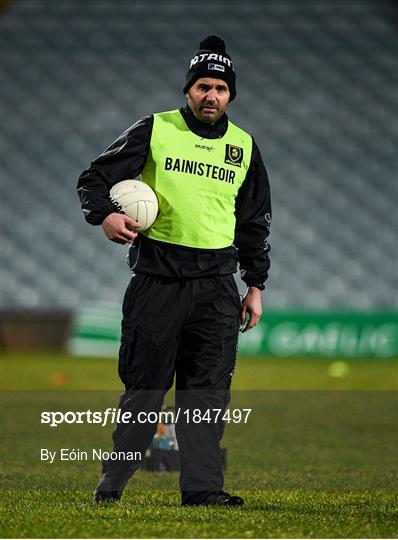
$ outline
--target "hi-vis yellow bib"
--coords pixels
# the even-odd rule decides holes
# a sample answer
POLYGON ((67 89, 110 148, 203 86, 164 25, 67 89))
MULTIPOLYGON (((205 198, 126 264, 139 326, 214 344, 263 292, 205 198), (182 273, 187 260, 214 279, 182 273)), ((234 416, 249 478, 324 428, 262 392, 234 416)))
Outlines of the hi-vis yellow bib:
POLYGON ((143 180, 156 192, 159 203, 159 213, 154 225, 143 233, 148 237, 157 240, 194 248, 213 249, 229 247, 233 243, 235 227, 235 200, 239 189, 245 178, 251 160, 252 144, 251 136, 230 122, 226 133, 222 138, 216 139, 201 138, 190 130, 179 110, 155 114, 148 158, 141 175, 143 180))

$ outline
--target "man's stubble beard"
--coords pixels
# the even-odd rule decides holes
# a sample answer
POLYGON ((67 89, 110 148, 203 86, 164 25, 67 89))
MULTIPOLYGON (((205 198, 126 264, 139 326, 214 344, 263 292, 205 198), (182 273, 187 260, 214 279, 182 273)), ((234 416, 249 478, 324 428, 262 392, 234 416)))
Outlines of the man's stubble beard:
POLYGON ((202 108, 207 108, 203 106, 199 109, 200 118, 199 119, 204 122, 212 125, 216 123, 221 117, 223 114, 224 113, 219 110, 221 109, 217 109, 216 108, 217 112, 215 116, 209 115, 204 115, 200 112, 202 108))

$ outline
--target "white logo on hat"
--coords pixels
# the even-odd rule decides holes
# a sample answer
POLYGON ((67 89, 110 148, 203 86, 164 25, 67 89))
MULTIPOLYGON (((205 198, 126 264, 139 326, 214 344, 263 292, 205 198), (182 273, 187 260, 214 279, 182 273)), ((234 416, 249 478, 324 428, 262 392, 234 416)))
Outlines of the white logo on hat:
POLYGON ((215 70, 223 72, 225 72, 225 67, 219 64, 209 63, 208 65, 208 69, 211 70, 215 70))
POLYGON ((221 62, 227 65, 233 70, 232 61, 228 58, 222 55, 223 54, 213 53, 201 53, 201 54, 194 56, 191 61, 190 65, 190 69, 196 64, 203 61, 208 60, 216 60, 221 62))

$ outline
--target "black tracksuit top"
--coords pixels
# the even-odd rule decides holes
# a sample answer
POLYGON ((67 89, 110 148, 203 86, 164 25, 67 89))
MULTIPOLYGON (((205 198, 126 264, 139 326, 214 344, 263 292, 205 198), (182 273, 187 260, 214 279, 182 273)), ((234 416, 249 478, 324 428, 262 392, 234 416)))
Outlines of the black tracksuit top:
MULTIPOLYGON (((228 274, 236 272, 238 261, 240 266, 241 277, 248 286, 255 286, 263 290, 270 266, 269 255, 270 247, 267 241, 271 219, 270 191, 267 173, 262 160, 260 152, 253 138, 253 146, 250 165, 245 179, 238 192, 235 203, 235 215, 236 221, 234 242, 231 247, 219 249, 201 249, 182 246, 150 239, 141 234, 131 246, 129 252, 130 265, 135 272, 171 278, 193 278, 228 274)), ((112 186, 123 180, 136 178, 143 169, 148 155, 153 124, 153 115, 142 118, 127 130, 80 175, 77 188, 86 221, 91 224, 98 225, 111 213, 119 211, 109 198, 109 192, 112 186)), ((204 139, 212 139, 224 137, 228 127, 228 118, 225 113, 214 125, 201 122, 195 117, 189 107, 179 109, 190 130, 204 139)))

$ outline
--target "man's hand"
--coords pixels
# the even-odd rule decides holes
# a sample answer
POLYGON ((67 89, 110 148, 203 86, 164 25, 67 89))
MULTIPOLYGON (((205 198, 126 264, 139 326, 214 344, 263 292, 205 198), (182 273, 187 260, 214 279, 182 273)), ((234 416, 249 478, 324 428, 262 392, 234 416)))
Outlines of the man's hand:
POLYGON ((245 325, 241 330, 239 330, 243 333, 247 331, 256 326, 262 314, 262 299, 261 290, 255 287, 249 287, 247 292, 243 299, 242 304, 241 318, 240 319, 241 325, 245 325), (249 321, 245 324, 246 316, 249 313, 249 321))
POLYGON ((102 223, 102 227, 107 238, 112 241, 121 244, 125 244, 133 241, 139 234, 133 230, 139 227, 140 223, 123 214, 115 213, 111 213, 106 217, 102 223))

